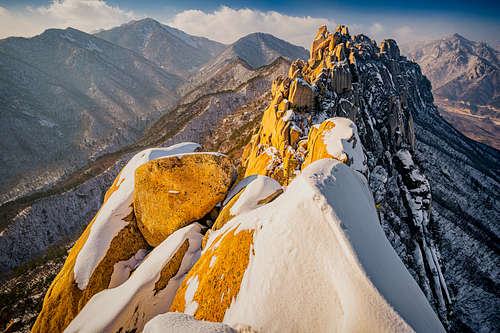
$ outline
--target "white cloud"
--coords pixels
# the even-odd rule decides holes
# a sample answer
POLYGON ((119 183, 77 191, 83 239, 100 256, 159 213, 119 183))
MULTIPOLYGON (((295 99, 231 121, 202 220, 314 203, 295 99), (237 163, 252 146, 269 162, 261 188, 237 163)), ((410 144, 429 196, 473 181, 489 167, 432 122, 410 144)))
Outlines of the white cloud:
POLYGON ((48 28, 62 28, 71 27, 88 32, 98 29, 116 26, 135 18, 136 16, 133 12, 125 11, 117 7, 111 6, 102 0, 55 0, 47 6, 43 6, 35 8, 27 7, 22 10, 10 10, 0 7, 0 38, 10 36, 31 36, 40 33, 48 28))
POLYGON ((210 13, 199 10, 187 10, 179 13, 166 23, 169 25, 175 27, 193 35, 202 36, 225 43, 231 43, 244 36, 250 33, 257 32, 271 33, 275 36, 295 44, 309 48, 319 26, 326 24, 330 30, 334 30, 336 26, 335 21, 330 19, 322 18, 290 16, 273 11, 264 12, 250 9, 241 9, 237 10, 224 6, 215 11, 210 13))
POLYGON ((383 32, 384 31, 384 27, 379 23, 373 23, 369 28, 369 30, 370 34, 375 35, 377 35, 383 32))
POLYGON ((411 27, 406 25, 395 29, 394 32, 395 36, 400 39, 402 40, 406 39, 411 38, 413 39, 415 36, 414 29, 411 27))

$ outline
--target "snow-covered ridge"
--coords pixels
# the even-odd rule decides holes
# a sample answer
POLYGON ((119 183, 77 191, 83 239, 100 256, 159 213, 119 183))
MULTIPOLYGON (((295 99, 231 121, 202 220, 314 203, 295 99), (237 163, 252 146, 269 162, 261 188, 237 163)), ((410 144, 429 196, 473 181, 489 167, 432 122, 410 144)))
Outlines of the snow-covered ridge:
POLYGON ((266 332, 278 329, 283 331, 348 332, 372 331, 417 332, 444 332, 442 325, 417 285, 387 240, 379 223, 374 203, 367 183, 363 176, 340 162, 330 159, 313 162, 290 184, 285 192, 273 202, 236 217, 219 230, 211 233, 207 247, 222 235, 248 230, 254 230, 252 254, 243 278, 239 293, 225 314, 223 322, 233 325, 239 323, 251 326, 254 330, 266 332))

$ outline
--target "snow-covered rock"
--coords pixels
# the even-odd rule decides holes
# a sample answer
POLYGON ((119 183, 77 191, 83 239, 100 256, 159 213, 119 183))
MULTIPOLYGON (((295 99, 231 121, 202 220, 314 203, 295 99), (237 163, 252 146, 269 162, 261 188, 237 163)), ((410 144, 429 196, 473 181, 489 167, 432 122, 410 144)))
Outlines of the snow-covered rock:
POLYGON ((151 249, 138 228, 133 209, 133 197, 136 169, 147 162, 155 159, 178 154, 190 153, 200 148, 199 144, 191 143, 183 143, 166 148, 148 149, 135 155, 122 170, 106 194, 104 202, 99 211, 72 248, 62 269, 52 283, 43 304, 42 309, 33 327, 32 332, 62 331, 94 295, 104 289, 123 283, 128 277, 126 273, 131 271, 130 264, 137 265, 144 252, 151 249))
POLYGON ((195 223, 176 231, 150 252, 145 260, 141 263, 128 280, 116 288, 106 289, 94 295, 78 315, 65 330, 66 333, 77 332, 92 332, 142 331, 144 324, 157 315, 168 311, 178 288, 186 274, 199 258, 201 249, 201 226, 195 223))
POLYGON ((225 323, 250 325, 255 331, 376 332, 444 332, 442 325, 423 294, 388 241, 379 223, 374 203, 365 177, 343 164, 332 159, 324 159, 312 163, 291 183, 283 194, 271 203, 234 218, 221 229, 212 233, 199 261, 189 273, 175 298, 171 311, 185 311, 200 320, 218 320, 225 323))
POLYGON ((150 320, 144 327, 143 333, 180 333, 178 332, 187 333, 236 333, 237 331, 229 326, 224 324, 205 321, 200 321, 189 315, 181 313, 166 313, 157 316, 150 320))

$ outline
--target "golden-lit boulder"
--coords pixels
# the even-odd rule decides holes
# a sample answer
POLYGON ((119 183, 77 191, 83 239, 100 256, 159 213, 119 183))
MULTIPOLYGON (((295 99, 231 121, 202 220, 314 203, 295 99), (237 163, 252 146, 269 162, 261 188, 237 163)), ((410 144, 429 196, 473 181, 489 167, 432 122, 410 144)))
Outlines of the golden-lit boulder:
POLYGON ((301 73, 301 71, 305 66, 306 65, 304 61, 301 59, 296 59, 291 65, 289 71, 289 78, 293 80, 294 79, 298 76, 299 78, 302 74, 301 73))
POLYGON ((358 134, 356 125, 349 118, 337 117, 325 120, 319 127, 312 127, 308 137, 307 148, 307 154, 304 162, 302 165, 302 170, 310 164, 315 161, 326 158, 331 158, 343 162, 355 170, 365 175, 368 171, 366 157, 358 134))
POLYGON ((156 246, 175 231, 205 216, 220 202, 224 199, 232 183, 236 177, 236 172, 230 159, 221 154, 207 153, 196 153, 158 159, 148 162, 137 169, 135 175, 134 208, 139 228, 147 241, 152 246, 156 246))

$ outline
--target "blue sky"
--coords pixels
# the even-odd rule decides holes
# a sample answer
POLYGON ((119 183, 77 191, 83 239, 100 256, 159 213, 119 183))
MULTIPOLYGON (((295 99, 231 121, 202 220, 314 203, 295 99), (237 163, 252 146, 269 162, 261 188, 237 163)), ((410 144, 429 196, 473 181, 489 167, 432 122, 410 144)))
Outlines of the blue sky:
POLYGON ((312 1, 234 1, 226 2, 186 0, 182 1, 126 0, 0 0, 0 38, 13 35, 22 36, 31 36, 37 34, 50 27, 63 28, 70 26, 89 32, 103 28, 109 28, 136 19, 151 17, 195 35, 200 35, 226 43, 232 42, 248 33, 259 31, 272 33, 283 39, 308 47, 317 26, 321 24, 327 24, 331 27, 337 24, 347 24, 354 33, 362 32, 378 40, 385 38, 396 38, 401 45, 411 41, 437 39, 457 32, 472 40, 484 40, 496 45, 500 45, 500 1, 437 1, 423 0, 410 2, 402 1, 331 1, 316 0, 312 1))

